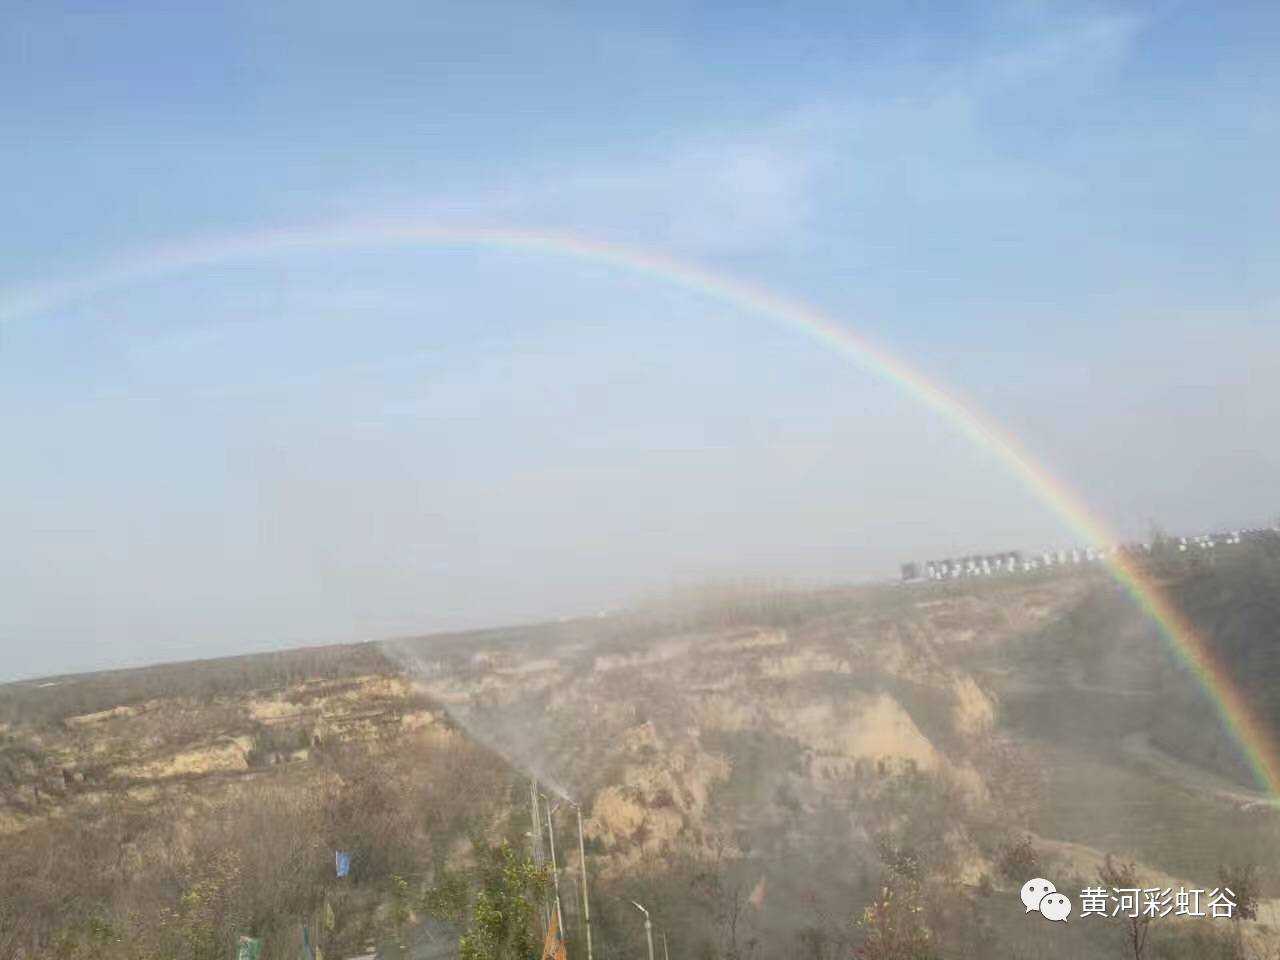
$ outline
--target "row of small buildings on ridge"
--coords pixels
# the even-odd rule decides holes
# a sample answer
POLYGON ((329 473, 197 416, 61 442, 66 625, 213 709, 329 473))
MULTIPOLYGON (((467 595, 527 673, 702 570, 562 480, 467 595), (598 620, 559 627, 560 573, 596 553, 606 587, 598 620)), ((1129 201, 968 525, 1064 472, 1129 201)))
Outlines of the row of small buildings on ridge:
MULTIPOLYGON (((1021 550, 927 561, 923 565, 914 561, 901 564, 901 575, 904 582, 927 580, 945 580, 1027 572, 1054 567, 1097 563, 1114 556, 1125 555, 1137 557, 1150 555, 1154 548, 1150 542, 1113 545, 1105 548, 1091 546, 1024 554, 1021 550)), ((1186 537, 1170 538, 1162 543, 1162 549, 1184 552, 1214 549, 1270 539, 1280 543, 1280 527, 1254 528, 1186 537)))

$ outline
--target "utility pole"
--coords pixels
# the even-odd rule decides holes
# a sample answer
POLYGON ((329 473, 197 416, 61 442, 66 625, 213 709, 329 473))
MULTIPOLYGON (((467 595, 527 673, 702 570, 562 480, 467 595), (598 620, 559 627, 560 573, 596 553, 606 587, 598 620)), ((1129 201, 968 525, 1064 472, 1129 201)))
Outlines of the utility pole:
POLYGON ((552 811, 549 800, 545 795, 541 795, 546 806, 547 820, 550 843, 550 851, 553 873, 553 884, 554 888, 557 919, 560 931, 563 935, 564 927, 559 890, 558 869, 554 841, 554 832, 552 818, 552 811))
POLYGON ((582 813, 580 804, 574 803, 577 815, 577 820, 580 854, 580 867, 582 882, 583 913, 586 936, 587 960, 593 960, 587 880, 587 871, 583 833, 582 813))
POLYGON ((649 912, 638 902, 632 901, 633 905, 643 913, 645 920, 645 928, 648 950, 648 956, 649 960, 655 960, 654 955, 654 949, 652 935, 652 927, 649 912))

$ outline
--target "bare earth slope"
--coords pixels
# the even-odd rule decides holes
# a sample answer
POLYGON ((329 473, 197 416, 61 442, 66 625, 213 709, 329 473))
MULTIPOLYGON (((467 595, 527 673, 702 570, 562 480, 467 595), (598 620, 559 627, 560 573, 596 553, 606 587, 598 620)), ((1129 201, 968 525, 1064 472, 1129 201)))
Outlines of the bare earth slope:
MULTIPOLYGON (((196 958, 249 930, 265 939, 268 957, 295 956, 301 924, 311 924, 332 957, 398 938, 393 924, 423 920, 421 905, 402 913, 398 890, 424 889, 469 860, 467 836, 525 840, 529 775, 549 794, 583 803, 598 956, 628 955, 638 945, 632 898, 659 912, 672 939, 705 956, 828 956, 853 949, 866 932, 852 922, 891 876, 916 878, 939 956, 1119 957, 1123 931, 1105 920, 1058 929, 1028 922, 1017 899, 1019 846, 1029 838, 1040 870, 1067 891, 1091 884, 1107 853, 1131 860, 1146 885, 1214 887, 1222 864, 1280 862, 1277 811, 1226 759, 1209 767, 1205 758, 1232 745, 1201 726, 1214 718, 1146 625, 1102 578, 1079 576, 935 587, 877 587, 775 595, 732 591, 643 612, 565 623, 23 683, 0 690, 0 852, 11 867, 0 894, 0 953, 6 956, 116 957, 143 943, 159 955, 196 958), (1190 756, 1170 750, 1173 721, 1198 731, 1190 756), (353 874, 339 882, 331 864, 334 849, 353 852, 353 874)), ((1275 877, 1265 876, 1258 920, 1233 928, 1255 956, 1275 937, 1275 877)), ((577 896, 564 897, 572 953, 581 947, 577 896)), ((1173 944, 1190 922, 1168 920, 1156 942, 1173 944)), ((577 849, 561 842, 567 882, 576 883, 577 849)), ((557 830, 570 830, 569 808, 560 804, 557 830)))

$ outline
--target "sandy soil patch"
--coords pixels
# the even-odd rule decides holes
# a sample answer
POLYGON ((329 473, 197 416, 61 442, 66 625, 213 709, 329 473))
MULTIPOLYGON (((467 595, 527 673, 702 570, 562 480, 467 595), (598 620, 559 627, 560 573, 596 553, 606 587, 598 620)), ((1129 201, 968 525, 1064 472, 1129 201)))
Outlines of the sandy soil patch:
POLYGON ((170 757, 152 761, 138 766, 118 768, 116 774, 149 779, 160 779, 169 777, 248 769, 247 754, 253 745, 252 739, 245 735, 233 739, 229 738, 207 746, 182 752, 170 757))

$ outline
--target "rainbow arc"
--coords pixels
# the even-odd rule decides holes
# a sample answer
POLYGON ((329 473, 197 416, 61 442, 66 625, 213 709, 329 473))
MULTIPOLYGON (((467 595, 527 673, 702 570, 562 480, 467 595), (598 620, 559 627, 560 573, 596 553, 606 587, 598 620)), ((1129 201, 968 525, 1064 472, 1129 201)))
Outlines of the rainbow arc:
MULTIPOLYGON (((416 245, 496 248, 523 250, 603 264, 681 287, 792 328, 898 387, 947 420, 974 443, 991 452, 1086 543, 1102 546, 1120 540, 1088 509, 1082 500, 1034 459, 1015 438, 969 402, 867 338, 808 305, 759 286, 654 251, 562 233, 502 228, 462 228, 430 223, 391 221, 353 223, 261 232, 212 241, 167 246, 145 252, 76 279, 31 290, 0 303, 0 326, 43 315, 96 294, 215 264, 308 250, 334 250, 393 245, 416 245)), ((1207 693, 1262 789, 1280 799, 1280 754, 1275 740, 1206 641, 1137 561, 1119 552, 1106 559, 1111 574, 1156 625, 1207 693)))

